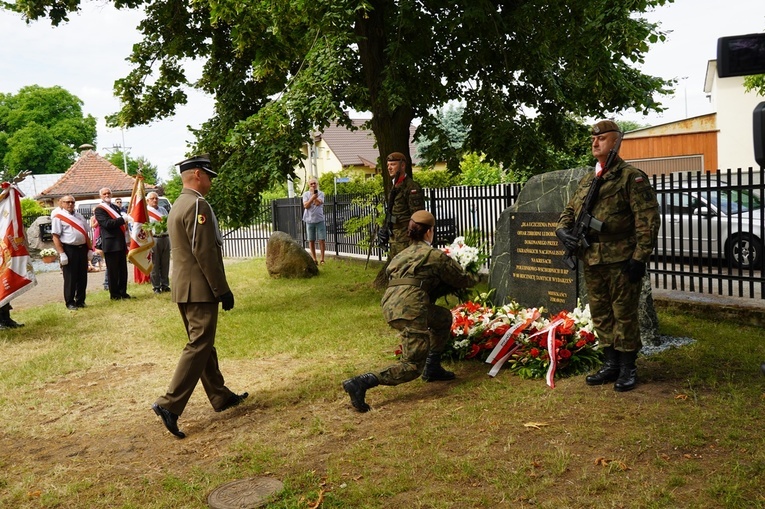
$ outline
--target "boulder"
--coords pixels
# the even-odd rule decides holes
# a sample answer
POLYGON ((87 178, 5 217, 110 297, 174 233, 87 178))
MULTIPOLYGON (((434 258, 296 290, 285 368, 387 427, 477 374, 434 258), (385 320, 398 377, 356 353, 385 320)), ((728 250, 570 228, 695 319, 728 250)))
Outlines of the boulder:
POLYGON ((271 234, 267 243, 266 266, 270 276, 277 278, 307 278, 315 276, 319 273, 317 266, 308 253, 301 245, 290 237, 287 233, 276 231, 271 234))
POLYGON ((46 215, 37 218, 26 230, 26 237, 28 246, 32 252, 39 251, 43 249, 54 248, 54 243, 50 240, 43 240, 41 233, 41 226, 45 225, 49 231, 51 220, 50 216, 46 215))

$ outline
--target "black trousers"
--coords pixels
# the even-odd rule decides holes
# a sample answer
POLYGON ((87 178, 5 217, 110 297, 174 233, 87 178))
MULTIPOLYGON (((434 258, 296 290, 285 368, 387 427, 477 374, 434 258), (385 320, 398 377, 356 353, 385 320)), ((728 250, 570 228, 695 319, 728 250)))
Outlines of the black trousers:
POLYGON ((117 299, 121 298, 127 294, 127 287, 128 277, 126 253, 123 251, 115 251, 113 252, 105 252, 104 257, 107 266, 110 297, 113 299, 117 299))
POLYGON ((86 244, 78 245, 73 245, 63 244, 63 248, 68 260, 67 265, 62 266, 62 270, 64 279, 64 297, 66 305, 80 306, 85 303, 86 294, 88 279, 88 261, 87 256, 88 250, 86 244))

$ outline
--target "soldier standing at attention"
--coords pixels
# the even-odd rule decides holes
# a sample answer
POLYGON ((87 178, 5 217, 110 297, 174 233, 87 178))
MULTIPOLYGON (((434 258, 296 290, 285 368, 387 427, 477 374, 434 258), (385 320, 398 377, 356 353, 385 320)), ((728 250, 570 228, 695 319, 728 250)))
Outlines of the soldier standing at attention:
POLYGON ((173 435, 183 439, 186 435, 178 429, 177 421, 200 379, 209 400, 216 412, 221 412, 239 404, 248 396, 246 392, 238 396, 225 386, 224 378, 219 369, 217 354, 214 344, 218 315, 218 302, 222 302, 222 308, 227 311, 234 307, 234 297, 227 283, 222 256, 222 242, 216 218, 210 206, 204 198, 212 186, 211 179, 216 176, 209 159, 199 156, 178 163, 184 188, 167 217, 173 261, 173 285, 170 296, 177 304, 187 332, 188 341, 182 353, 166 394, 158 398, 152 408, 173 435))
POLYGON ((387 268, 388 286, 382 300, 383 314, 389 325, 400 332, 402 343, 402 354, 398 362, 380 371, 366 373, 344 381, 343 388, 349 395, 353 406, 358 412, 366 412, 371 408, 365 401, 366 390, 381 384, 393 386, 408 382, 420 376, 426 381, 452 380, 456 376, 441 366, 440 359, 449 338, 452 322, 452 315, 449 309, 435 305, 437 298, 454 290, 471 287, 476 283, 476 279, 464 271, 461 266, 442 251, 431 246, 434 236, 435 217, 423 209, 412 214, 408 227, 408 233, 412 244, 392 260, 387 268))
POLYGON ((390 244, 388 260, 392 260, 396 255, 410 245, 411 241, 407 235, 409 220, 413 213, 419 210, 424 210, 424 198, 421 186, 412 179, 406 172, 407 160, 405 154, 398 152, 394 152, 387 156, 387 170, 393 184, 387 201, 385 223, 378 233, 378 239, 381 245, 390 244))
POLYGON ((574 195, 560 216, 556 234, 567 249, 575 254, 583 262, 584 274, 595 331, 606 362, 596 374, 585 377, 587 385, 601 385, 615 381, 614 389, 620 392, 632 390, 637 384, 636 358, 641 346, 638 312, 639 300, 647 263, 656 243, 660 223, 659 208, 654 191, 646 174, 616 156, 610 166, 605 167, 610 151, 618 152, 617 144, 623 135, 615 121, 603 120, 592 126, 592 154, 598 161, 594 172, 585 176, 580 182, 574 195), (591 215, 604 223, 601 232, 588 231, 586 237, 591 247, 585 248, 572 233, 586 195, 596 176, 602 177, 599 190, 592 205, 591 215))

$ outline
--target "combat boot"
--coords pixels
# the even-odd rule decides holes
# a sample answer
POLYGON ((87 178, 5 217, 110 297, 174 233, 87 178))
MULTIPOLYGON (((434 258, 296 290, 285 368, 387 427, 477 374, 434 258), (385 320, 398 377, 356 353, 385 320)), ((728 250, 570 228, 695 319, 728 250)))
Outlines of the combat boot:
POLYGON ((599 371, 592 375, 586 376, 586 384, 591 386, 609 383, 616 381, 620 373, 620 364, 618 354, 619 354, 612 346, 602 348, 605 358, 604 363, 599 371))
POLYGON ((632 352, 619 352, 620 362, 620 369, 619 376, 614 385, 614 390, 620 392, 625 392, 634 389, 637 383, 637 372, 635 363, 637 356, 637 350, 632 352))
POLYGON ((456 377, 454 373, 446 370, 442 367, 440 361, 441 357, 441 353, 429 352, 422 375, 422 379, 427 382, 434 381, 443 381, 454 380, 456 377))
POLYGON ((375 375, 371 373, 366 373, 344 381, 342 383, 343 389, 347 392, 351 399, 352 406, 359 412, 366 412, 370 410, 370 406, 365 401, 365 396, 366 390, 375 387, 379 385, 379 381, 375 375))

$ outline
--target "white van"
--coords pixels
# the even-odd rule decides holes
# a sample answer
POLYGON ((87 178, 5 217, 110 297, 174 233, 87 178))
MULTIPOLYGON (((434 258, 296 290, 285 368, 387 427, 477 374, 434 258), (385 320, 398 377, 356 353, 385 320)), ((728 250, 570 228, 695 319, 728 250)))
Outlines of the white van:
MULTIPOLYGON (((81 214, 88 220, 93 214, 94 207, 102 201, 99 199, 87 199, 85 200, 77 200, 75 206, 75 210, 81 214)), ((163 196, 160 196, 158 205, 165 208, 169 212, 171 208, 171 205, 168 199, 163 196)), ((113 196, 112 201, 118 198, 122 200, 122 206, 126 211, 129 210, 130 197, 117 197, 113 196)))

